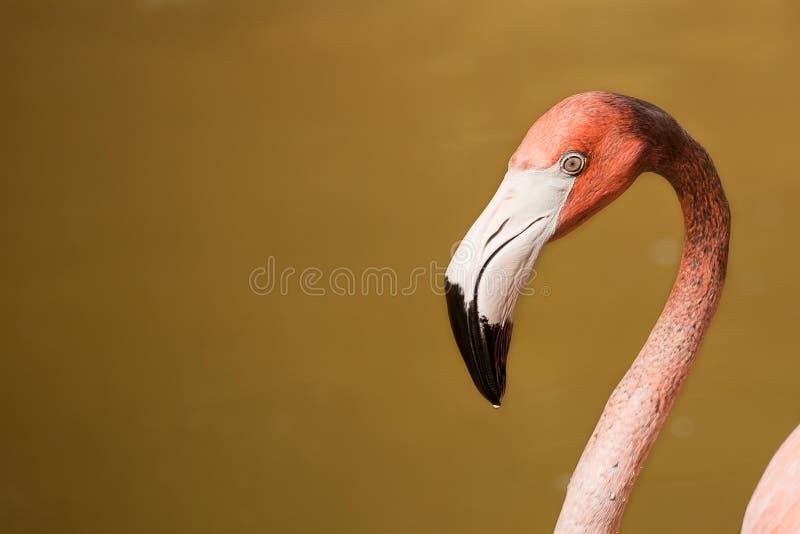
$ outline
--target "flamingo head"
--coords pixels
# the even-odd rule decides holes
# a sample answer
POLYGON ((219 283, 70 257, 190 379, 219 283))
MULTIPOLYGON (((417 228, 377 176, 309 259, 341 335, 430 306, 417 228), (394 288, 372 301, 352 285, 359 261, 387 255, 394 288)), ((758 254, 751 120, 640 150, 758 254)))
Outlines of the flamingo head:
POLYGON ((517 298, 528 280, 536 258, 545 243, 569 232, 620 195, 648 165, 644 155, 649 144, 646 125, 662 121, 667 115, 656 107, 636 99, 610 93, 593 92, 572 96, 557 104, 536 121, 510 159, 507 172, 494 196, 458 246, 446 272, 446 294, 451 325, 460 351, 477 388, 496 408, 500 405, 505 389, 506 362, 517 298))

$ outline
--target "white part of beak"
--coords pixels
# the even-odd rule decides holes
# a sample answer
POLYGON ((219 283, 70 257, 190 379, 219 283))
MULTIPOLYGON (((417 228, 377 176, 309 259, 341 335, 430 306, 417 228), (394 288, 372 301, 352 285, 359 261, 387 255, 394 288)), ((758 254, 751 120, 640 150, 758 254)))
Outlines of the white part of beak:
POLYGON ((557 163, 550 168, 523 170, 510 167, 496 193, 459 245, 446 272, 447 281, 458 285, 464 290, 465 310, 476 298, 480 320, 493 324, 503 324, 512 321, 517 296, 527 282, 536 258, 542 247, 555 231, 559 215, 576 178, 563 172, 557 163))

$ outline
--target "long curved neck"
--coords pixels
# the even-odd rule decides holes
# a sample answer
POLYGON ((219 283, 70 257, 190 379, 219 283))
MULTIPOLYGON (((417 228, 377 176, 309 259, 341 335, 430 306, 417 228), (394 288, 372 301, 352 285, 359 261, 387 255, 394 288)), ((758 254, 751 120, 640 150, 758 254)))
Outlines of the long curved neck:
POLYGON ((730 226, 729 208, 719 179, 711 159, 702 147, 680 129, 677 141, 657 150, 645 170, 654 170, 669 180, 678 194, 684 215, 686 230, 679 272, 667 302, 645 345, 611 396, 572 476, 565 501, 555 530, 557 534, 587 533, 596 534, 616 533, 633 485, 671 409, 676 396, 691 368, 719 301, 725 276, 730 226))

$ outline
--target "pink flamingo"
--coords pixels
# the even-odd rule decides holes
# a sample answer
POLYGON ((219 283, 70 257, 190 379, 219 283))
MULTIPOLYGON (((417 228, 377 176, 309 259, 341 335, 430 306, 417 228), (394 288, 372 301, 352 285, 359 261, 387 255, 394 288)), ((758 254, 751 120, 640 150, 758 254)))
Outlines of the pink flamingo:
MULTIPOLYGON (((643 348, 611 396, 571 478, 555 533, 617 533, 632 487, 690 369, 719 302, 726 271, 731 213, 711 157, 669 114, 647 102, 613 93, 593 92, 572 96, 557 104, 535 122, 512 157, 499 189, 459 246, 445 275, 449 316, 457 344, 477 389, 497 408, 504 394, 506 361, 516 301, 542 246, 549 240, 563 236, 622 194, 641 172, 654 171, 667 179, 678 194, 685 220, 685 236, 679 273, 663 310, 643 348)), ((773 457, 747 509, 742 533, 800 533, 800 426, 773 457)))

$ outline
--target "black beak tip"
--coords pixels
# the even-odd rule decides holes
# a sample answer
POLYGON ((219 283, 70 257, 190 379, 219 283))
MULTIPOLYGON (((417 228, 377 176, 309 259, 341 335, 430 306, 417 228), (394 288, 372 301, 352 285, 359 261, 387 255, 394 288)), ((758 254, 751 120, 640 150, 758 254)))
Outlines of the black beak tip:
POLYGON ((492 408, 497 409, 501 408, 502 402, 502 397, 496 397, 498 396, 491 397, 485 393, 483 391, 482 393, 487 400, 491 403, 492 408))
POLYGON ((496 408, 500 407, 505 388, 506 363, 508 348, 513 323, 497 324, 489 323, 484 316, 479 318, 475 298, 466 307, 463 290, 460 285, 452 283, 445 279, 449 318, 456 342, 473 381, 480 393, 496 408))

